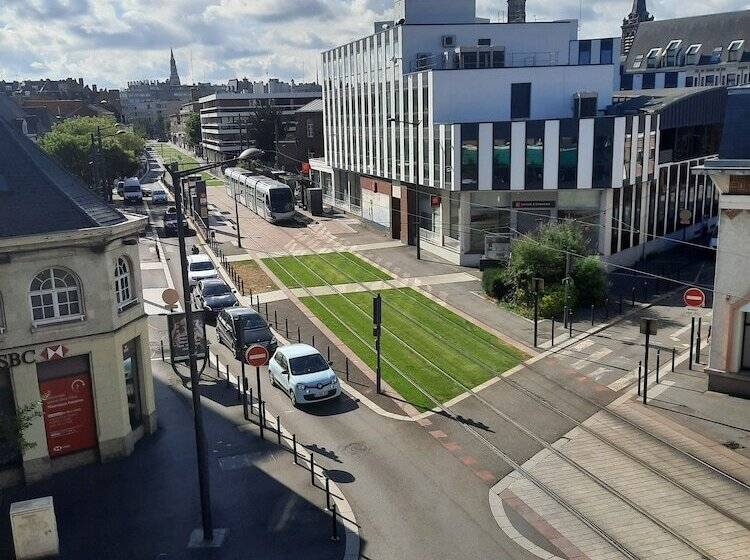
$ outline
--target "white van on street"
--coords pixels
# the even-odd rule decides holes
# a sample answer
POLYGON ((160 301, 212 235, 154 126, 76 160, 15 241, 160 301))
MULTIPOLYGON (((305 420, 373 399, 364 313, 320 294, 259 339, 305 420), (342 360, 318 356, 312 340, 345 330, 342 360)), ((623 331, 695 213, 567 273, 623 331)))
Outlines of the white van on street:
POLYGON ((141 203, 143 199, 143 191, 139 180, 135 176, 124 180, 123 191, 123 196, 125 203, 141 203))

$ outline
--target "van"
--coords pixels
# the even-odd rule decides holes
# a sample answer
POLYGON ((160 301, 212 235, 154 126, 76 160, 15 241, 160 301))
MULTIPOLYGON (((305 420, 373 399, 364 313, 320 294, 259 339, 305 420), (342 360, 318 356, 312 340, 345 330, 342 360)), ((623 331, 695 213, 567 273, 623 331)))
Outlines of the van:
POLYGON ((136 177, 125 179, 123 189, 123 198, 126 203, 141 203, 143 199, 143 191, 140 182, 136 177))

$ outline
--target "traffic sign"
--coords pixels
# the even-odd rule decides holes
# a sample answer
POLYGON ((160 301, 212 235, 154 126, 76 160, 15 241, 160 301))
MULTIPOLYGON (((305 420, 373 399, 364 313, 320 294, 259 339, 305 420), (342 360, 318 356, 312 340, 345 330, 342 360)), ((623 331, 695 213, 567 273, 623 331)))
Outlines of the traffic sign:
POLYGON ((168 288, 163 291, 162 296, 162 300, 168 305, 175 305, 179 300, 179 294, 174 288, 168 288))
POLYGON ((705 304, 705 300, 706 300, 704 292, 698 288, 693 287, 687 289, 684 294, 683 299, 684 302, 687 307, 703 307, 705 304))
POLYGON ((247 348, 244 355, 245 361, 248 365, 258 367, 267 365, 269 360, 269 354, 267 350, 264 346, 255 344, 247 348))

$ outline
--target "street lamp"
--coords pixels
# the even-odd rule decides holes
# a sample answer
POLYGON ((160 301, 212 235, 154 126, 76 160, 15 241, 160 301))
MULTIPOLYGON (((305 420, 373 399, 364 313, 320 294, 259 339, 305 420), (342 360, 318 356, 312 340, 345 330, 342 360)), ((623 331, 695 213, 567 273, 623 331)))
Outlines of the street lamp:
POLYGON ((189 363, 195 432, 203 532, 204 541, 212 542, 213 538, 213 525, 210 500, 210 484, 207 457, 205 436, 199 390, 199 376, 195 351, 194 330, 188 274, 183 219, 181 180, 185 177, 194 173, 198 173, 239 161, 254 158, 259 150, 252 148, 242 151, 239 157, 228 161, 218 162, 180 171, 176 162, 164 165, 171 181, 174 193, 177 216, 177 227, 183 297, 183 304, 186 322, 186 332, 188 344, 189 363))
POLYGON ((539 294, 544 291, 544 278, 534 277, 532 280, 532 287, 534 299, 534 330, 533 345, 535 349, 538 345, 538 304, 539 294))

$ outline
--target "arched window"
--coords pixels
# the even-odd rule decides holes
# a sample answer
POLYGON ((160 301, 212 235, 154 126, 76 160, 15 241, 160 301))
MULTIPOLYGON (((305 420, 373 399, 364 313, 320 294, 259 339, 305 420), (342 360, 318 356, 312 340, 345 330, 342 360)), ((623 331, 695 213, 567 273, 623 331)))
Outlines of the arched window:
POLYGON ((49 268, 39 273, 33 280, 30 287, 30 300, 33 320, 34 324, 42 324, 78 318, 82 316, 82 307, 80 289, 77 279, 71 272, 60 268, 49 268))
POLYGON ((133 289, 133 284, 130 269, 129 261, 124 257, 119 257, 115 267, 115 281, 114 286, 118 305, 118 309, 121 309, 134 300, 133 289))

